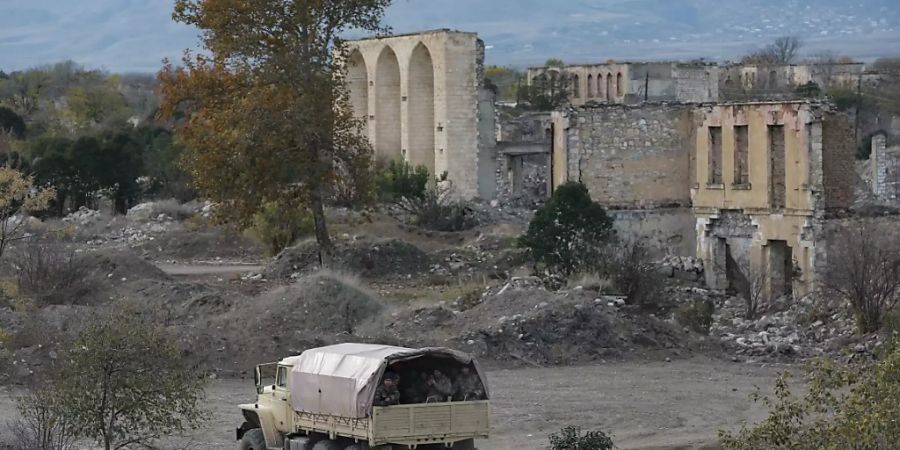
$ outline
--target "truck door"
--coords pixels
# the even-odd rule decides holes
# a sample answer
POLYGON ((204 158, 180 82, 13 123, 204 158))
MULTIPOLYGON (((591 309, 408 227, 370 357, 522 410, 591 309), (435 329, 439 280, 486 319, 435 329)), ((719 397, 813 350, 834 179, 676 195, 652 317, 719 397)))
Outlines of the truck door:
POLYGON ((273 394, 273 413, 278 429, 282 431, 292 431, 293 421, 293 409, 291 403, 291 394, 289 382, 290 367, 278 365, 276 376, 276 383, 273 394))

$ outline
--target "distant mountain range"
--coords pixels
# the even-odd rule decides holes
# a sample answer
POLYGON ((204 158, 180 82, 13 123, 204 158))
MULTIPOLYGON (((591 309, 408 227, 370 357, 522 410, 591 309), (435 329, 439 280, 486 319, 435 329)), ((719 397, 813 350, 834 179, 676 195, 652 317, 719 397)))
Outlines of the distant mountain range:
MULTIPOLYGON (((900 55, 900 0, 452 0, 395 0, 385 20, 397 32, 447 28, 478 32, 488 46, 488 64, 524 66, 541 63, 551 56, 570 62, 617 60, 650 60, 704 58, 715 59, 734 58, 754 48, 761 47, 777 36, 797 34, 807 41, 807 51, 831 50, 861 59, 900 55)), ((0 0, 0 68, 7 71, 71 58, 90 67, 101 67, 116 71, 156 71, 163 57, 178 59, 183 49, 197 44, 196 30, 171 22, 172 0, 0 0)))

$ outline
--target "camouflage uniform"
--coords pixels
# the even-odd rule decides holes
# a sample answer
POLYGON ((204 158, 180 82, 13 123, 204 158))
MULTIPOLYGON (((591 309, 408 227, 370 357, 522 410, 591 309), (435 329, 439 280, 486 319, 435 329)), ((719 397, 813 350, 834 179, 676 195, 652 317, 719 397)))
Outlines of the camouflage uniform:
POLYGON ((470 372, 469 374, 460 373, 456 380, 454 388, 454 398, 461 401, 464 400, 481 400, 484 396, 484 391, 482 383, 479 377, 475 374, 470 372))
POLYGON ((382 384, 376 389, 373 404, 375 406, 389 406, 399 404, 400 394, 397 386, 393 384, 389 386, 382 384))
POLYGON ((434 374, 429 378, 428 393, 427 401, 433 401, 442 402, 446 401, 448 397, 452 396, 453 392, 453 388, 452 383, 448 377, 442 373, 434 374))

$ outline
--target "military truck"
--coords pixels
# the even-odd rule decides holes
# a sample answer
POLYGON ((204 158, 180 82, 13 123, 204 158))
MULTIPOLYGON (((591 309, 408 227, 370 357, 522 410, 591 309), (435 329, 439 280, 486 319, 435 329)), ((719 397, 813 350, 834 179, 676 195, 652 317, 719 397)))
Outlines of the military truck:
MULTIPOLYGON (((475 449, 475 439, 488 439, 490 425, 489 390, 484 375, 475 359, 464 353, 444 348, 413 349, 380 345, 358 344, 342 344, 304 351, 301 355, 283 359, 279 362, 257 366, 255 373, 257 396, 255 403, 238 405, 246 421, 235 431, 239 450, 342 450, 440 448, 475 449), (398 374, 430 372, 437 369, 450 374, 460 372, 464 366, 477 375, 484 390, 477 399, 444 398, 418 403, 403 402, 389 406, 374 406, 375 391, 387 373, 398 374)), ((400 378, 400 388, 416 382, 415 377, 400 378)))

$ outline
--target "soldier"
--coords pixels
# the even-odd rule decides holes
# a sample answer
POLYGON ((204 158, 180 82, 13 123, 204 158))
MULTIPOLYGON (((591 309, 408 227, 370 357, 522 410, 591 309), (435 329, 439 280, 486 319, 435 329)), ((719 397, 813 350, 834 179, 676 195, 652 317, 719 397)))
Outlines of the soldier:
POLYGON ((435 369, 427 381, 428 389, 427 402, 443 402, 448 400, 453 395, 453 388, 451 380, 439 370, 435 369))
POLYGON ((396 384, 399 382, 399 376, 391 373, 386 373, 382 384, 376 388, 373 405, 376 406, 389 406, 399 404, 400 394, 396 384))
POLYGON ((461 372, 456 379, 454 387, 454 399, 462 401, 468 401, 480 400, 484 398, 484 392, 483 385, 479 377, 467 366, 462 368, 461 372))

